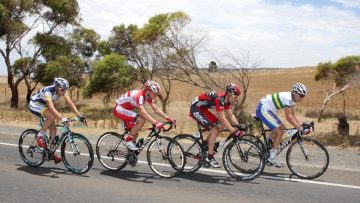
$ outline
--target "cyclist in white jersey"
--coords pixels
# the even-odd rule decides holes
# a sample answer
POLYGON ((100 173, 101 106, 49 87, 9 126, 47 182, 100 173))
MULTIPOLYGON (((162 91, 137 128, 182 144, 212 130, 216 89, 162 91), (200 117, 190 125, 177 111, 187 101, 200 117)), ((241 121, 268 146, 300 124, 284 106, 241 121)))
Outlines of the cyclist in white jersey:
MULTIPOLYGON (((50 86, 46 86, 31 96, 29 106, 29 110, 38 117, 42 117, 46 118, 46 119, 42 127, 36 136, 36 139, 39 147, 45 148, 46 144, 44 138, 45 133, 49 128, 50 134, 50 140, 55 139, 57 128, 50 126, 54 123, 55 119, 59 119, 62 123, 66 123, 69 121, 64 117, 56 110, 54 106, 54 102, 57 102, 61 96, 64 96, 66 101, 70 108, 76 115, 82 119, 85 119, 80 114, 75 105, 68 94, 67 90, 69 87, 68 81, 62 78, 54 78, 54 84, 50 86)), ((61 157, 57 157, 54 153, 53 158, 56 164, 62 161, 61 157)))
POLYGON ((138 135, 138 132, 142 127, 145 123, 146 120, 153 124, 156 128, 161 129, 163 128, 163 123, 157 121, 148 114, 144 106, 145 102, 149 103, 152 108, 156 114, 165 119, 175 124, 175 120, 170 118, 153 102, 156 97, 160 92, 160 87, 157 82, 151 81, 147 81, 144 86, 144 90, 135 90, 129 91, 123 94, 118 98, 114 107, 113 114, 124 122, 126 128, 129 132, 125 140, 124 144, 131 150, 137 150, 139 149, 134 143, 138 135), (133 110, 138 110, 138 112, 134 112, 133 110))
POLYGON ((272 148, 270 151, 270 157, 268 158, 268 162, 276 166, 281 167, 284 165, 277 161, 276 158, 277 151, 279 147, 281 139, 284 133, 283 129, 286 129, 285 125, 281 121, 276 114, 279 109, 284 109, 287 121, 295 128, 299 130, 303 133, 308 133, 302 128, 301 124, 295 115, 294 107, 294 103, 302 101, 303 97, 307 94, 307 90, 304 84, 299 83, 295 83, 292 87, 292 92, 281 92, 277 93, 269 94, 263 97, 257 107, 256 111, 256 115, 269 129, 273 131, 275 135, 272 142, 272 148))

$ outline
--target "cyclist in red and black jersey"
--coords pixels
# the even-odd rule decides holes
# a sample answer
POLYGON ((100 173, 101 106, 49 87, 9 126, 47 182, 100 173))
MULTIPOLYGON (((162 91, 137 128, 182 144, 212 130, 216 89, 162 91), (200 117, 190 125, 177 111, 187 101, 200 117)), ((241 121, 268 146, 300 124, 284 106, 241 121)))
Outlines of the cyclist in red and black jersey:
POLYGON ((214 92, 204 93, 194 99, 191 106, 190 111, 190 116, 198 122, 198 124, 209 131, 208 142, 208 157, 205 159, 212 167, 217 168, 221 167, 214 158, 214 147, 216 139, 219 133, 219 129, 225 128, 235 136, 241 136, 244 134, 242 132, 234 128, 235 125, 239 125, 239 123, 235 116, 231 110, 231 105, 237 103, 237 99, 240 95, 241 92, 240 87, 232 83, 226 85, 225 93, 218 92, 214 92), (215 115, 208 110, 214 108, 215 108, 217 114, 215 115))

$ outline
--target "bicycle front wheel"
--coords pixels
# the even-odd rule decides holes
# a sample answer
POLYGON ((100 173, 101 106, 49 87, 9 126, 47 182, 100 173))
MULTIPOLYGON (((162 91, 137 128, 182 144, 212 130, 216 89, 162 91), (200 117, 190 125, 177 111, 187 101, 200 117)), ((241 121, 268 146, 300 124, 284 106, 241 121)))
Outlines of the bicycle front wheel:
POLYGON ((115 132, 107 132, 102 135, 99 138, 96 144, 96 149, 97 157, 100 163, 106 168, 114 171, 123 169, 127 164, 128 163, 126 158, 127 158, 128 151, 127 147, 123 144, 123 136, 115 132))
POLYGON ((195 138, 194 136, 187 134, 181 134, 174 137, 174 138, 182 147, 184 151, 185 159, 185 165, 183 171, 185 173, 193 173, 197 171, 201 168, 203 160, 203 154, 202 150, 201 145, 195 138))
POLYGON ((45 158, 43 149, 37 146, 37 142, 35 139, 35 137, 38 131, 34 129, 26 129, 21 135, 19 139, 18 147, 22 160, 28 165, 32 167, 37 167, 44 163, 45 158))
POLYGON ((228 144, 223 153, 223 164, 225 169, 230 176, 238 180, 249 181, 253 180, 259 176, 263 172, 265 165, 265 160, 262 151, 258 145, 252 141, 243 139, 238 139, 240 140, 233 141, 228 144))
POLYGON ((67 139, 63 141, 61 148, 61 156, 62 156, 65 167, 70 171, 75 174, 83 174, 89 171, 91 168, 93 164, 94 160, 94 155, 93 150, 91 144, 88 139, 84 136, 80 134, 76 133, 72 133, 67 139))
POLYGON ((291 144, 291 145, 287 151, 286 157, 286 161, 289 168, 292 173, 301 178, 306 179, 313 179, 318 177, 322 175, 327 170, 329 163, 329 155, 327 150, 319 141, 309 138, 301 138, 295 142, 291 144))
POLYGON ((174 177, 180 173, 181 173, 183 169, 185 164, 184 157, 184 153, 182 148, 180 144, 173 139, 168 137, 162 137, 160 136, 151 142, 148 148, 147 153, 147 160, 150 167, 153 172, 158 175, 165 178, 170 178, 174 177))

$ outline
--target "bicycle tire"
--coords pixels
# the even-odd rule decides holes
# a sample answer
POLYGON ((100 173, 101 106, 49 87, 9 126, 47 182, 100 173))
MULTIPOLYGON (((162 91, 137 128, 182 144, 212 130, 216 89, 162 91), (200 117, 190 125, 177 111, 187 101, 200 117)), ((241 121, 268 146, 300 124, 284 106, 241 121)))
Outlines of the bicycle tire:
POLYGON ((182 147, 184 151, 185 159, 185 165, 183 171, 183 173, 190 174, 190 173, 194 173, 199 170, 202 166, 203 161, 204 157, 203 158, 203 153, 200 142, 196 140, 194 136, 189 134, 181 134, 174 137, 174 138, 182 147))
POLYGON ((22 159, 28 166, 34 167, 38 167, 44 163, 45 159, 45 155, 43 149, 37 146, 37 142, 35 138, 35 137, 38 132, 37 130, 33 129, 27 129, 21 134, 19 139, 18 146, 19 152, 22 159), (28 154, 31 157, 27 157, 28 154))
POLYGON ((300 178, 305 179, 313 179, 318 177, 325 173, 328 167, 329 163, 329 155, 327 150, 323 144, 316 140, 309 138, 302 137, 301 139, 296 141, 292 143, 287 151, 286 158, 287 165, 291 172, 300 178), (306 160, 305 154, 309 156, 306 160))
POLYGON ((176 142, 173 138, 160 136, 153 140, 150 144, 147 150, 147 158, 148 164, 152 171, 159 176, 165 178, 172 178, 176 176, 181 173, 183 169, 185 164, 184 153, 182 148, 180 144, 176 142))
POLYGON ((109 170, 116 171, 123 169, 128 163, 127 158, 128 154, 128 150, 126 146, 122 143, 123 141, 123 136, 115 132, 107 132, 103 134, 102 134, 97 141, 96 146, 96 151, 97 157, 102 166, 109 170))
POLYGON ((227 145, 223 153, 223 164, 226 171, 230 176, 238 180, 247 181, 251 181, 257 178, 263 172, 265 165, 265 160, 262 151, 258 145, 254 142, 249 140, 243 139, 237 139, 239 140, 234 140, 227 145))
POLYGON ((63 142, 61 148, 61 155, 63 159, 63 162, 66 168, 73 173, 79 175, 84 174, 90 170, 93 164, 94 160, 94 154, 92 146, 88 139, 84 136, 80 134, 69 132, 72 133, 72 141, 71 139, 69 143, 69 139, 67 137, 63 142), (78 150, 76 152, 72 151, 74 150, 78 150), (70 158, 73 157, 73 160, 70 158))

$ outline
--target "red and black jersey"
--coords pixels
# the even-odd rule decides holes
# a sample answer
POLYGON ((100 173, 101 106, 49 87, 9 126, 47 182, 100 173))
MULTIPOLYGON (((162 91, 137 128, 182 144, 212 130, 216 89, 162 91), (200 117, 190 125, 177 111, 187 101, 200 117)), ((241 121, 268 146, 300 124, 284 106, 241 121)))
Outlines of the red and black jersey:
POLYGON ((221 92, 211 92, 207 93, 204 93, 194 99, 192 105, 196 105, 199 108, 204 109, 215 108, 217 112, 218 111, 221 111, 230 109, 230 103, 225 103, 225 94, 221 92))

